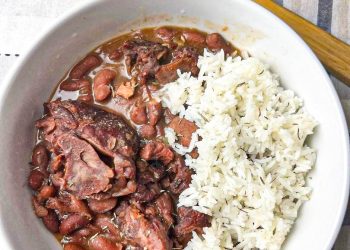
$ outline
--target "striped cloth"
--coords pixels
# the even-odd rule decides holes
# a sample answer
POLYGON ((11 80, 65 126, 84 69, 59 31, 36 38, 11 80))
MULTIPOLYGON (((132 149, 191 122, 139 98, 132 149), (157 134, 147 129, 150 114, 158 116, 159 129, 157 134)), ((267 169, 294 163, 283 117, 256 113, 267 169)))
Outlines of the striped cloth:
MULTIPOLYGON (((32 0, 28 1, 20 0, 0 0, 0 83, 9 68, 25 50, 29 40, 60 14, 66 10, 70 9, 73 4, 84 2, 84 0, 32 0)), ((344 41, 350 44, 350 0, 276 0, 277 3, 295 12, 344 41)), ((343 226, 333 249, 336 250, 350 250, 350 206, 348 206, 348 212, 343 223, 343 226)), ((335 87, 342 102, 344 110, 347 115, 348 124, 350 124, 350 89, 336 79, 332 77, 335 87)))

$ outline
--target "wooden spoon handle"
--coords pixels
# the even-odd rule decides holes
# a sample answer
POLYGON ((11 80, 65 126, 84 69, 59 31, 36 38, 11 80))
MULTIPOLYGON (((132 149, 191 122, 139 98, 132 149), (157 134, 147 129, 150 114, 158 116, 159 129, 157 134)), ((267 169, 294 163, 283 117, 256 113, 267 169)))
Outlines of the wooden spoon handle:
POLYGON ((342 81, 347 85, 350 86, 350 46, 321 29, 305 19, 282 7, 270 0, 253 0, 257 3, 269 10, 284 21, 299 34, 310 47, 318 57, 328 71, 337 78, 342 81))

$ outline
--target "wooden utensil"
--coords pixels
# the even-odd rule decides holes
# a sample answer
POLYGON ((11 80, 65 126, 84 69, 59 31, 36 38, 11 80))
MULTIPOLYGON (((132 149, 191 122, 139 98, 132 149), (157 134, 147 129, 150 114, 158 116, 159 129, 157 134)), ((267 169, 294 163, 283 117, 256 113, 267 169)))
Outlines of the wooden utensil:
POLYGON ((285 22, 298 33, 311 48, 318 57, 328 71, 337 78, 342 81, 347 85, 350 86, 350 46, 301 17, 275 3, 271 0, 254 0, 254 1, 267 9, 283 20, 285 22))

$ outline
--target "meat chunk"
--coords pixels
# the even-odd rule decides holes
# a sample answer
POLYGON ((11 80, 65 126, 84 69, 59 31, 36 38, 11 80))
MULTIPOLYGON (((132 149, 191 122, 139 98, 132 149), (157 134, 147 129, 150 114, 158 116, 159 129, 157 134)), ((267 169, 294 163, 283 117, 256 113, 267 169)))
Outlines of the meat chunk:
POLYGON ((118 226, 121 230, 124 236, 132 245, 139 246, 144 249, 152 249, 163 250, 170 249, 169 240, 166 230, 159 220, 155 218, 147 219, 141 211, 134 207, 125 203, 116 210, 117 215, 116 222, 118 226))
MULTIPOLYGON (((63 132, 75 132, 82 138, 86 140, 90 143, 105 155, 113 157, 114 154, 119 153, 127 157, 134 157, 138 150, 139 139, 138 139, 136 131, 129 125, 125 121, 121 116, 107 112, 94 106, 77 101, 63 101, 57 100, 47 104, 46 106, 49 111, 49 117, 53 117, 56 125, 56 130, 59 134, 63 132)), ((41 128, 40 124, 37 124, 39 128, 41 128)))
POLYGON ((197 130, 197 126, 192 122, 180 117, 177 116, 172 119, 168 126, 174 130, 179 137, 179 141, 183 146, 187 147, 190 145, 192 137, 192 133, 193 133, 197 130))
POLYGON ((159 217, 162 218, 163 221, 165 225, 169 228, 174 222, 174 220, 172 216, 173 212, 174 212, 172 200, 169 194, 165 192, 164 192, 156 199, 154 203, 156 208, 158 212, 159 217))
POLYGON ((203 227, 207 227, 210 226, 209 217, 209 216, 194 210, 190 208, 184 207, 179 207, 178 210, 178 224, 174 227, 175 234, 178 239, 182 244, 186 245, 188 241, 192 238, 192 233, 193 231, 199 234, 203 234, 203 227))
POLYGON ((105 164, 101 160, 91 145, 73 135, 65 134, 58 138, 58 144, 63 151, 66 159, 66 165, 64 179, 66 184, 62 188, 69 191, 73 194, 77 195, 77 197, 83 198, 101 191, 107 191, 110 187, 109 182, 114 175, 113 171, 105 164))
POLYGON ((153 200, 156 196, 160 194, 161 190, 157 183, 150 183, 152 184, 143 185, 139 184, 135 193, 134 193, 130 196, 133 202, 140 203, 149 202, 153 200))
POLYGON ((135 87, 135 83, 137 83, 133 80, 129 80, 131 81, 126 81, 121 83, 118 88, 116 92, 116 94, 126 99, 128 99, 134 95, 135 87))
POLYGON ((163 164, 159 161, 151 161, 147 162, 140 160, 138 161, 137 162, 137 182, 141 184, 147 184, 152 182, 156 182, 159 180, 163 177, 165 173, 165 169, 163 164))
POLYGON ((197 66, 198 56, 199 56, 195 49, 191 47, 183 47, 176 49, 173 53, 173 58, 171 62, 165 65, 162 65, 156 73, 155 77, 158 82, 162 84, 168 83, 174 81, 178 78, 177 71, 178 69, 182 72, 191 72, 191 74, 195 76, 199 74, 199 69, 197 66))
POLYGON ((191 177, 192 173, 190 169, 186 166, 184 161, 182 157, 180 156, 176 156, 175 160, 168 165, 168 172, 175 176, 171 180, 171 181, 169 189, 173 194, 177 194, 178 195, 187 188, 188 188, 190 183, 191 183, 191 177))
POLYGON ((232 53, 232 48, 228 42, 218 33, 212 33, 206 36, 206 42, 207 44, 209 49, 215 52, 216 52, 222 49, 224 50, 225 54, 229 54, 232 53))
MULTIPOLYGON (((44 131, 45 138, 62 151, 62 147, 57 143, 58 139, 67 134, 72 133, 76 134, 85 141, 81 141, 89 151, 94 151, 86 141, 95 147, 98 151, 107 156, 112 158, 115 168, 117 180, 119 184, 123 183, 125 186, 119 185, 114 195, 124 195, 136 190, 136 185, 134 182, 135 176, 135 166, 133 160, 136 156, 139 144, 139 139, 136 132, 131 126, 126 123, 122 117, 105 111, 96 107, 77 101, 63 101, 57 100, 47 104, 48 114, 44 119, 49 119, 53 118, 55 123, 55 130, 48 132, 44 131)), ((90 192, 90 195, 103 190, 99 189, 92 192, 86 190, 85 192, 90 192)), ((40 129, 43 122, 37 123, 37 125, 40 129)), ((80 163, 84 165, 84 159, 80 159, 80 163)), ((81 140, 75 137, 75 141, 81 140)), ((102 166, 106 164, 101 161, 102 166)), ((92 160, 90 157, 86 160, 92 160)), ((105 185, 103 189, 107 188, 105 185)), ((84 154, 85 156, 90 154, 84 154)), ((65 176, 68 176, 66 172, 65 176)))
POLYGON ((170 148, 163 143, 158 141, 151 141, 142 148, 140 152, 140 157, 145 160, 160 160, 165 165, 166 165, 173 160, 174 156, 174 154, 170 148))
POLYGON ((161 45, 161 44, 143 40, 139 39, 129 40, 124 43, 122 49, 123 53, 125 57, 125 63, 127 67, 127 71, 131 73, 132 66, 134 71, 138 73, 138 82, 144 85, 149 78, 154 76, 159 67, 159 61, 168 51, 167 47, 161 45))

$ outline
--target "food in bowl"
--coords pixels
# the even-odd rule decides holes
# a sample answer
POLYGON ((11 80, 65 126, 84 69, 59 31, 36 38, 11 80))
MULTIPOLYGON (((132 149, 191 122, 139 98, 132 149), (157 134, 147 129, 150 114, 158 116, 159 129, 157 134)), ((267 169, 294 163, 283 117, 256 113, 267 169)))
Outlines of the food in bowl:
POLYGON ((162 27, 138 30, 118 37, 100 46, 77 63, 61 81, 49 102, 44 104, 44 116, 35 123, 39 130, 37 143, 33 150, 29 183, 34 192, 32 200, 34 211, 48 229, 57 236, 65 250, 96 249, 232 249, 279 249, 297 216, 298 207, 309 198, 311 189, 306 186, 306 175, 313 165, 316 155, 314 150, 305 145, 305 140, 317 123, 303 109, 301 100, 291 91, 282 89, 277 79, 261 62, 238 51, 218 33, 207 34, 195 29, 172 27, 162 27))

